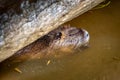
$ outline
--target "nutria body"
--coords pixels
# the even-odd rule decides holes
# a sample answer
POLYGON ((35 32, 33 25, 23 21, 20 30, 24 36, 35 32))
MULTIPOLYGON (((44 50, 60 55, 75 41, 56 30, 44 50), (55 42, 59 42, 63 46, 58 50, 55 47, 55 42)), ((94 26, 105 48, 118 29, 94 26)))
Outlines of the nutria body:
MULTIPOLYGON (((14 55, 9 59, 12 60, 16 61, 19 60, 17 61, 22 60, 31 59, 35 59, 43 57, 47 57, 52 55, 56 55, 58 53, 54 51, 64 51, 62 52, 66 51, 66 52, 70 50, 72 50, 78 48, 82 46, 86 46, 87 43, 88 45, 89 39, 89 35, 87 31, 83 29, 81 29, 74 27, 67 26, 63 26, 61 27, 60 27, 54 30, 41 38, 37 40, 31 44, 27 46, 15 53, 15 55, 14 55)), ((60 54, 62 54, 61 52, 60 54)))

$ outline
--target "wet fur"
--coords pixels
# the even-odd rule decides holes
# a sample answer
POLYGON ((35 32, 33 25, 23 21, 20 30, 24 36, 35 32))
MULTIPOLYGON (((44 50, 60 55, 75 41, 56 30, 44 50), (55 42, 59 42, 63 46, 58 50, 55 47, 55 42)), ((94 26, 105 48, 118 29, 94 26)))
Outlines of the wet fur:
POLYGON ((15 55, 14 55, 8 59, 8 60, 12 61, 11 60, 15 62, 17 62, 25 60, 36 59, 44 57, 48 57, 52 55, 55 55, 55 50, 59 49, 57 50, 59 51, 66 52, 70 52, 73 47, 81 47, 82 41, 80 44, 80 41, 76 43, 73 39, 76 39, 78 40, 79 37, 83 38, 84 33, 81 29, 79 32, 79 29, 75 28, 76 29, 69 27, 71 26, 64 26, 59 28, 58 28, 49 33, 41 38, 37 40, 31 44, 27 46, 15 53, 15 55), (69 42, 69 38, 72 37, 74 38, 70 40, 72 40, 72 41, 68 43, 72 43, 71 44, 70 46, 66 46, 67 43, 65 42, 64 41, 66 38, 66 34, 68 38, 67 38, 69 42), (65 34, 66 30, 68 30, 68 32, 71 31, 70 34, 66 33, 65 34), (62 42, 58 43, 56 43, 60 41, 63 40, 63 43, 62 42), (63 44, 64 43, 64 45, 60 45, 58 44, 63 44), (70 30, 67 29, 72 29, 70 30), (74 37, 75 35, 75 38, 74 37), (57 45, 59 46, 56 46, 57 45))

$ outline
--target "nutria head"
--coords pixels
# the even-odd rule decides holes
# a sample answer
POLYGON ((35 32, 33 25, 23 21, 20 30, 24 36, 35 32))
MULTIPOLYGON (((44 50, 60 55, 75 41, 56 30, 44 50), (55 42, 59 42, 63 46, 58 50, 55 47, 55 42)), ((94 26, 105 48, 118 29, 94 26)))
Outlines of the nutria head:
POLYGON ((58 28, 55 30, 49 33, 48 36, 49 36, 54 40, 50 43, 50 47, 54 49, 63 48, 67 47, 70 48, 77 48, 82 46, 86 46, 88 44, 89 40, 89 35, 87 31, 83 29, 74 27, 67 26, 63 26, 63 27, 58 28))

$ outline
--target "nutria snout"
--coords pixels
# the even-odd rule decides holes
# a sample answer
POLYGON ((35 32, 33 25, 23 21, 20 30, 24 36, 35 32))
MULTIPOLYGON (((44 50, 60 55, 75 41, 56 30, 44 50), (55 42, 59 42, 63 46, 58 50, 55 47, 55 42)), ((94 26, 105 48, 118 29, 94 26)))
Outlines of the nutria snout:
POLYGON ((41 38, 37 40, 31 44, 22 49, 15 53, 15 55, 14 55, 9 59, 15 60, 13 61, 20 60, 31 59, 35 59, 41 57, 45 57, 46 55, 48 56, 54 54, 52 53, 57 54, 53 51, 57 50, 61 50, 65 49, 64 50, 68 49, 72 50, 76 48, 78 48, 87 44, 88 44, 89 40, 89 35, 87 31, 83 29, 81 29, 74 27, 66 26, 62 26, 64 27, 60 27, 52 31, 46 35, 41 38))

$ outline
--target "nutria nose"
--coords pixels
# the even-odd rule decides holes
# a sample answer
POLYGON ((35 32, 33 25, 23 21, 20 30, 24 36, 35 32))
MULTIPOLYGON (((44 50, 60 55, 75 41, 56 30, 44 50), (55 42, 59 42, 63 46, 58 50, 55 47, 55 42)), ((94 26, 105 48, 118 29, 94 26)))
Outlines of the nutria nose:
POLYGON ((83 36, 88 42, 89 38, 89 34, 86 30, 82 29, 79 29, 79 33, 83 35, 83 36))
POLYGON ((84 35, 83 33, 84 36, 85 41, 84 39, 84 41, 88 42, 90 38, 89 33, 85 30, 83 28, 84 35))
POLYGON ((87 33, 86 36, 87 37, 90 35, 87 33))

